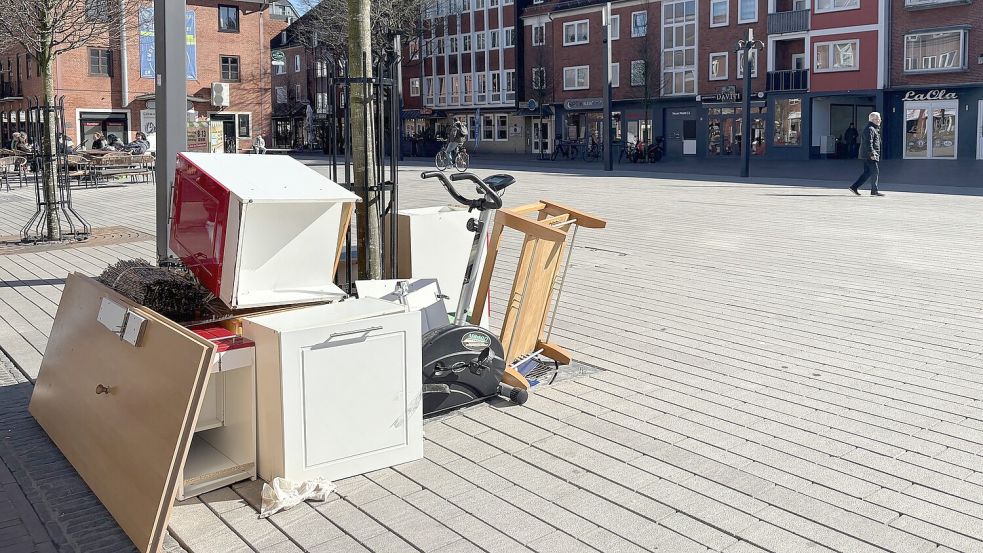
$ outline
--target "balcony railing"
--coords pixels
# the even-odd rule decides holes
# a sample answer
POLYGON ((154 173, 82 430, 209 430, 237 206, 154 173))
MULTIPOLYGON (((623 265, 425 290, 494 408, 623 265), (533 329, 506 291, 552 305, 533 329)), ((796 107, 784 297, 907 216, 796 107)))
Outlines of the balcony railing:
POLYGON ((796 10, 794 11, 772 13, 768 15, 768 34, 775 34, 790 33, 808 31, 810 26, 810 10, 796 10))
POLYGON ((808 90, 809 72, 806 68, 798 70, 794 70, 772 71, 767 73, 767 90, 775 92, 794 91, 804 91, 808 90))

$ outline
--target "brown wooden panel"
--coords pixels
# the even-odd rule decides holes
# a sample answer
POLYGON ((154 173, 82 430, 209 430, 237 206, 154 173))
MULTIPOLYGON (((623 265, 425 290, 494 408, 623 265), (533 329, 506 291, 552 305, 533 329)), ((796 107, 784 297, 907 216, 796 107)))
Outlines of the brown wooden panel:
POLYGON ((207 365, 214 351, 212 344, 155 313, 138 306, 94 280, 74 273, 66 282, 29 410, 142 553, 155 552, 160 548, 176 492, 177 479, 186 457, 207 378, 207 365), (100 304, 105 296, 146 318, 147 325, 136 348, 124 341, 97 321, 100 304), (109 394, 96 394, 99 384, 110 388, 109 394))

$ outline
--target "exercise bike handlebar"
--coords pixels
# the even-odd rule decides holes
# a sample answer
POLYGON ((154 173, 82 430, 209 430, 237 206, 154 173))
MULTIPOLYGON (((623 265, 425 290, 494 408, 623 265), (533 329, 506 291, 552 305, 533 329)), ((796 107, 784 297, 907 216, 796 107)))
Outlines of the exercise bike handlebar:
POLYGON ((453 198, 458 202, 470 208, 474 208, 480 210, 501 208, 503 204, 501 199, 497 193, 487 184, 483 182, 471 173, 461 173, 453 175, 449 180, 444 173, 437 171, 425 171, 420 174, 423 179, 435 178, 439 179, 444 187, 453 198), (470 180, 478 184, 480 190, 484 193, 484 197, 479 199, 470 199, 463 196, 458 192, 450 180, 470 180))
POLYGON ((485 206, 486 209, 491 209, 495 210, 500 209, 503 205, 501 197, 491 186, 480 179, 475 175, 471 173, 455 173, 449 178, 453 181, 470 180, 478 186, 477 190, 483 192, 485 198, 492 206, 485 206))

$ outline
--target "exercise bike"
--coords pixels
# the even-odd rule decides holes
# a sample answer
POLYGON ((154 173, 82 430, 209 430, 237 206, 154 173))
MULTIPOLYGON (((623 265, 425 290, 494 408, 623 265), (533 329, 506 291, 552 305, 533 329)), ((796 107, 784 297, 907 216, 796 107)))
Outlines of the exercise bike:
POLYGON ((423 337, 423 413, 426 418, 500 395, 518 404, 525 403, 529 392, 501 383, 507 365, 499 338, 486 329, 466 323, 470 301, 479 277, 476 273, 479 261, 484 257, 490 225, 495 210, 502 207, 501 192, 516 181, 511 175, 497 174, 482 180, 470 173, 453 174, 449 178, 439 171, 426 171, 421 174, 423 179, 437 178, 452 197, 471 211, 478 211, 480 217, 468 219, 467 229, 475 235, 453 323, 428 331, 423 337), (477 199, 466 198, 458 193, 451 181, 469 181, 474 183, 482 197, 477 199))

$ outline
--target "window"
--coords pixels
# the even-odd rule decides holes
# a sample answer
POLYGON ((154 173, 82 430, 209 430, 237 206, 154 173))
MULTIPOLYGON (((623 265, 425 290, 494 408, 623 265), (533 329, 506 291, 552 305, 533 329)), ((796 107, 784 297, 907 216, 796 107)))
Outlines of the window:
POLYGON ((945 5, 959 3, 967 3, 969 0, 905 0, 905 7, 932 7, 936 5, 945 5))
POLYGON ((469 11, 471 8, 471 1, 469 0, 462 0, 462 11, 469 11))
MULTIPOLYGON (((744 79, 745 56, 745 52, 742 50, 737 52, 737 79, 744 79)), ((751 56, 751 77, 757 77, 758 73, 758 51, 754 50, 751 56)))
POLYGON ((493 116, 489 115, 484 115, 482 118, 482 140, 494 140, 495 120, 493 116))
POLYGON ((426 77, 424 81, 424 86, 423 93, 425 97, 429 100, 431 100, 434 93, 433 84, 433 77, 426 77))
POLYGON ((662 5, 663 14, 662 21, 662 75, 660 88, 665 96, 696 94, 696 0, 663 0, 662 5))
POLYGON ((86 0, 85 4, 86 16, 90 21, 104 23, 109 22, 109 0, 86 0))
POLYGON ((709 80, 725 80, 728 78, 729 52, 718 52, 709 54, 709 80))
POLYGON ((294 72, 300 72, 301 70, 301 56, 299 55, 295 55, 294 58, 294 72))
POLYGON ((542 67, 533 68, 532 77, 532 88, 538 90, 542 90, 546 88, 546 69, 542 67))
POLYGON ((410 40, 408 44, 408 48, 409 56, 411 60, 416 60, 420 58, 420 53, 419 40, 415 38, 410 40))
POLYGON ((631 86, 644 86, 646 82, 646 64, 644 60, 635 60, 631 62, 631 86))
POLYGON ((471 51, 471 34, 467 34, 462 36, 462 52, 467 53, 471 51))
POLYGON ((620 15, 612 15, 610 21, 610 40, 616 40, 620 39, 620 15))
POLYGON ((515 70, 505 70, 506 94, 505 101, 511 101, 515 99, 515 70))
POLYGON ((471 103, 473 87, 473 76, 470 74, 464 74, 463 77, 464 103, 471 103))
POLYGON ((748 23, 757 21, 758 17, 758 0, 738 0, 739 6, 738 23, 748 23))
POLYGON ((563 46, 586 44, 589 42, 589 20, 582 20, 563 24, 564 33, 563 46))
MULTIPOLYGON (((329 98, 328 93, 324 92, 316 92, 316 104, 315 108, 317 113, 327 113, 329 106, 328 100, 329 98)), ((419 96, 419 89, 418 92, 417 96, 419 96)))
POLYGON ((537 24, 532 27, 532 45, 536 46, 545 45, 545 24, 537 24))
POLYGON ((419 97, 421 93, 421 83, 419 78, 410 78, 410 97, 419 97))
POLYGON ((457 53, 458 49, 458 38, 456 37, 450 37, 449 40, 449 49, 450 53, 457 53))
POLYGON ((222 81, 231 82, 237 82, 240 80, 239 61, 239 56, 220 56, 220 73, 222 81))
POLYGON ((647 12, 643 11, 638 12, 633 12, 631 16, 632 27, 631 28, 631 37, 644 37, 647 32, 647 12))
POLYGON ((315 77, 323 77, 327 76, 327 62, 323 61, 317 61, 315 64, 315 77))
POLYGON ((279 104, 284 104, 288 102, 287 95, 287 89, 285 86, 275 87, 276 102, 279 104))
POLYGON ((475 9, 484 9, 485 7, 485 0, 475 0, 475 9))
POLYGON ((295 100, 299 102, 303 99, 302 90, 302 88, 300 84, 296 84, 295 87, 295 100))
POLYGON ((478 103, 482 103, 486 102, 487 88, 487 77, 485 73, 480 73, 477 75, 476 102, 478 103))
POLYGON ((817 13, 855 9, 859 8, 860 0, 816 0, 815 4, 817 13))
POLYGON ((620 63, 612 63, 610 66, 610 79, 611 87, 614 88, 620 87, 620 63))
POLYGON ((449 93, 451 103, 459 103, 460 99, 460 82, 459 75, 453 75, 449 77, 450 87, 449 93))
POLYGON ((854 40, 847 41, 818 43, 814 45, 815 58, 814 69, 815 72, 830 72, 839 71, 858 70, 857 53, 860 41, 854 40))
POLYGON ((711 0, 710 13, 710 27, 728 26, 729 22, 729 4, 730 0, 711 0))
POLYGON ((905 41, 904 54, 905 58, 904 69, 905 73, 934 72, 960 70, 966 68, 965 56, 967 31, 961 29, 937 32, 911 34, 905 35, 905 41))
POLYGON ((589 66, 565 67, 564 70, 564 90, 576 90, 589 88, 589 66))
POLYGON ((436 54, 444 54, 445 48, 445 37, 439 37, 435 40, 436 50, 436 54))
POLYGON ((250 114, 241 113, 236 115, 237 121, 238 137, 243 138, 251 138, 251 118, 250 114))
POLYGON ((497 119, 496 132, 496 140, 501 141, 508 140, 508 116, 499 114, 496 118, 497 119))
POLYGON ((505 48, 514 47, 516 43, 515 34, 515 27, 510 27, 505 29, 504 30, 504 37, 505 35, 504 46, 505 48))
POLYGON ((774 127, 773 146, 800 146, 802 138, 801 135, 801 99, 797 98, 788 98, 786 99, 776 99, 774 106, 774 116, 773 123, 774 127))
POLYGON ((499 3, 498 0, 488 0, 488 8, 497 7, 499 3))
POLYGON ((111 76, 112 54, 110 50, 105 48, 89 48, 89 74, 93 76, 111 76))
POLYGON ((957 150, 959 101, 904 101, 905 116, 904 135, 905 146, 903 158, 908 159, 957 159, 957 150))
POLYGON ((486 50, 486 36, 484 31, 478 31, 475 36, 476 38, 476 51, 480 52, 486 50))
POLYGON ((239 23, 239 14, 238 7, 235 6, 219 5, 218 9, 219 17, 219 30, 223 32, 239 32, 240 28, 239 23))
POLYGON ((496 49, 500 47, 500 31, 496 29, 488 31, 489 37, 490 46, 492 49, 496 49))
POLYGON ((501 102, 501 75, 497 72, 493 72, 491 75, 491 102, 501 102))

